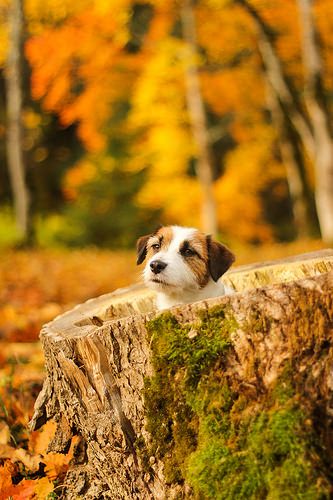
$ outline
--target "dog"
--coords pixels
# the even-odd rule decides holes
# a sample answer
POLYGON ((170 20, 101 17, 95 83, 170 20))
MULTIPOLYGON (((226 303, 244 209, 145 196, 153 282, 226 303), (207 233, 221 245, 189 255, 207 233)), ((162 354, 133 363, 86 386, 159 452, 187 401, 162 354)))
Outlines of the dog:
POLYGON ((235 260, 234 254, 225 246, 213 240, 211 236, 205 234, 194 228, 175 226, 161 226, 154 233, 140 237, 137 241, 137 265, 147 260, 143 273, 144 281, 147 286, 157 292, 156 304, 158 309, 165 309, 176 305, 188 303, 232 293, 231 289, 227 290, 219 279, 229 268, 235 260))

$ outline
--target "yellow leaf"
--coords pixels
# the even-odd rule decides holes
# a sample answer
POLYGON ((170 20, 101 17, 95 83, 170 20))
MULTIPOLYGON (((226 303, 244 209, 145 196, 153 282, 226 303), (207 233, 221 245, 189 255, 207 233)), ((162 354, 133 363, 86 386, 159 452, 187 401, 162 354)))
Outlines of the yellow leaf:
POLYGON ((49 494, 53 491, 54 487, 53 483, 46 477, 42 477, 44 478, 39 479, 36 481, 36 485, 34 489, 34 493, 36 494, 38 500, 45 500, 49 494))

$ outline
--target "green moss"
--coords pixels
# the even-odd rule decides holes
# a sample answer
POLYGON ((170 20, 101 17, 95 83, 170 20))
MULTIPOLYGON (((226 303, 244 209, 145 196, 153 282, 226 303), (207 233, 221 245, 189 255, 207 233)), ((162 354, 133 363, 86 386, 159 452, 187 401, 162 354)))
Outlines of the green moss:
POLYGON ((186 457, 197 448, 198 418, 195 408, 198 403, 196 396, 198 385, 208 374, 214 365, 222 360, 225 353, 231 345, 229 332, 236 327, 235 321, 228 317, 225 310, 218 307, 212 309, 209 314, 205 312, 201 314, 200 321, 196 324, 180 325, 176 319, 170 313, 165 313, 148 323, 147 328, 151 338, 155 376, 145 381, 145 399, 147 418, 147 429, 154 438, 150 453, 164 459, 165 467, 164 471, 167 482, 181 481, 185 473, 186 457))
POLYGON ((276 402, 281 404, 285 403, 292 398, 295 394, 295 386, 294 375, 295 371, 297 371, 296 367, 292 365, 291 361, 286 361, 281 373, 276 382, 269 395, 270 397, 270 404, 272 405, 276 402))
POLYGON ((235 321, 226 317, 226 312, 218 306, 211 310, 209 314, 205 311, 201 314, 201 322, 193 325, 180 325, 174 317, 168 313, 160 315, 159 317, 148 323, 147 328, 152 340, 152 348, 154 355, 154 364, 156 371, 166 369, 170 374, 174 371, 178 371, 180 367, 186 368, 186 385, 194 389, 202 375, 208 371, 212 365, 225 351, 231 345, 229 333, 235 328, 235 321))
POLYGON ((226 358, 232 351, 230 335, 238 326, 228 310, 217 307, 201 313, 199 322, 192 324, 181 324, 169 313, 162 314, 147 325, 151 340, 155 375, 145 382, 145 398, 147 417, 147 428, 152 436, 152 445, 149 453, 163 460, 166 482, 171 483, 186 481, 192 488, 194 498, 230 500, 247 498, 254 499, 322 499, 330 497, 329 471, 324 458, 325 451, 315 427, 308 406, 302 402, 298 396, 292 376, 295 368, 287 362, 275 385, 256 400, 245 395, 242 390, 225 371, 226 358))
POLYGON ((237 423, 225 414, 223 424, 220 428, 211 425, 211 411, 200 418, 198 447, 191 455, 187 465, 186 478, 193 487, 197 497, 228 500, 248 498, 293 499, 310 499, 329 498, 329 484, 318 468, 314 468, 314 461, 319 465, 321 460, 316 449, 314 437, 305 424, 306 417, 297 406, 292 404, 288 407, 260 412, 251 418, 237 423))

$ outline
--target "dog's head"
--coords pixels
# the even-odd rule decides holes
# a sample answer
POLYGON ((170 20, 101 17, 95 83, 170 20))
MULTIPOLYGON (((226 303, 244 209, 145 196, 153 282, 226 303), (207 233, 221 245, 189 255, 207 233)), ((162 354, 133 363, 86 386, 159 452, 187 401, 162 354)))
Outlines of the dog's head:
POLYGON ((233 253, 226 247, 196 229, 176 226, 163 226, 151 234, 139 238, 137 242, 137 264, 141 264, 145 259, 147 260, 143 275, 146 284, 157 291, 172 294, 182 291, 199 290, 205 287, 210 279, 217 281, 228 269, 235 260, 233 253))

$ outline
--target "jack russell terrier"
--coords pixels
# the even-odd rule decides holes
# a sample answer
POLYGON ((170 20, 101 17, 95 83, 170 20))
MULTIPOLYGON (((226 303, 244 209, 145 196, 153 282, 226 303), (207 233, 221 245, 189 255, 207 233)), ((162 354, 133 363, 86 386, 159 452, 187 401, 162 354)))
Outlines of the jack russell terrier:
POLYGON ((147 262, 143 274, 146 285, 157 292, 157 309, 165 309, 176 305, 188 303, 232 293, 233 289, 227 289, 219 279, 229 268, 236 258, 228 248, 202 233, 198 229, 176 226, 162 226, 153 233, 139 238, 137 242, 137 264, 141 264, 147 258, 147 262))

